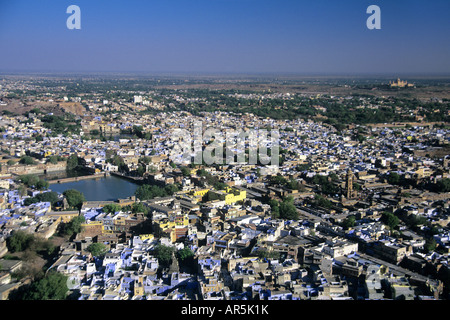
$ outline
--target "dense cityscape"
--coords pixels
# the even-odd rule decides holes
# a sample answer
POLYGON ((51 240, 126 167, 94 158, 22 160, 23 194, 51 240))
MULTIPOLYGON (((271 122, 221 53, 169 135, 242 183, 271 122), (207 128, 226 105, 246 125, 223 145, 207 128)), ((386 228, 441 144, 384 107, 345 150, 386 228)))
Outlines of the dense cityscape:
POLYGON ((396 79, 199 76, 195 77, 106 76, 4 75, 0 77, 0 178, 0 298, 4 300, 266 300, 449 300, 450 286, 449 258, 450 132, 449 81, 441 78, 396 79), (258 155, 256 163, 251 163, 251 144, 245 142, 243 150, 238 150, 237 143, 228 146, 223 139, 205 138, 199 141, 202 153, 213 144, 219 153, 233 152, 211 164, 194 162, 194 151, 180 161, 174 133, 181 129, 193 134, 199 123, 202 129, 278 132, 279 142, 262 141, 269 156, 277 154, 276 165, 265 162, 258 155), (235 161, 240 151, 245 161, 235 161))

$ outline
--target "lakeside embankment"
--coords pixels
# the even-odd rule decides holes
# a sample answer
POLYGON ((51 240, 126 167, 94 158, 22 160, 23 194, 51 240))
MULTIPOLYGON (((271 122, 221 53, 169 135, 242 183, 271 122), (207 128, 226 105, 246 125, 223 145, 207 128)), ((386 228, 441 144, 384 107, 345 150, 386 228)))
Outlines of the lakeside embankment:
POLYGON ((48 179, 49 184, 59 184, 63 183, 74 182, 83 180, 94 179, 98 179, 103 178, 109 176, 109 173, 105 173, 107 172, 103 173, 95 174, 80 176, 70 177, 64 178, 60 178, 49 180, 48 179))

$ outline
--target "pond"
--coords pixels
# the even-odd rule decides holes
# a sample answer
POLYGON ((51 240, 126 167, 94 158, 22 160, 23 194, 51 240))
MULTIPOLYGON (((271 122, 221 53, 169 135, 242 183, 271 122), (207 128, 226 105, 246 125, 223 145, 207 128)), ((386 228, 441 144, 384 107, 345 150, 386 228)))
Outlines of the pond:
POLYGON ((53 191, 61 193, 69 189, 74 189, 83 193, 87 201, 114 201, 120 198, 127 198, 134 195, 138 185, 132 182, 122 178, 114 176, 108 176, 95 179, 90 179, 57 184, 50 184, 49 188, 53 191))

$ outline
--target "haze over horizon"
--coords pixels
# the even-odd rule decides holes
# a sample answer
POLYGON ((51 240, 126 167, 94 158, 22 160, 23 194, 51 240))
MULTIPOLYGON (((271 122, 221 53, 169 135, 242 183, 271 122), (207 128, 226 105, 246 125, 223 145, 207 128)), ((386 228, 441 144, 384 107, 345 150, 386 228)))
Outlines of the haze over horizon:
POLYGON ((450 44, 447 40, 450 29, 450 1, 400 0, 394 2, 383 0, 309 1, 277 0, 202 0, 192 1, 182 0, 126 1, 46 0, 40 1, 18 0, 0 2, 0 73, 10 72, 166 74, 270 74, 315 76, 328 75, 425 75, 429 74, 450 75, 450 44), (370 30, 366 27, 367 7, 374 3, 381 8, 381 30, 370 30), (81 30, 70 30, 66 27, 67 7, 74 4, 81 8, 81 30))

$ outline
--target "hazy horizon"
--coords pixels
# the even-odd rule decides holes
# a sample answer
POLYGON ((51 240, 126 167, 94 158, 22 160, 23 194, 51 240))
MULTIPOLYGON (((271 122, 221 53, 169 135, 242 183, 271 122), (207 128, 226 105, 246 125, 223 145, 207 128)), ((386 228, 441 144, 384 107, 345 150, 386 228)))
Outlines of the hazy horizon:
POLYGON ((295 79, 310 78, 343 78, 376 79, 406 78, 441 79, 450 79, 450 72, 440 73, 402 73, 398 72, 388 73, 325 73, 304 73, 294 72, 290 73, 286 72, 216 72, 172 71, 163 72, 163 71, 156 72, 146 71, 87 71, 61 70, 57 71, 47 70, 0 70, 0 76, 37 76, 60 77, 83 76, 100 76, 111 77, 115 76, 132 77, 188 77, 197 78, 209 77, 214 78, 218 77, 229 78, 251 78, 255 77, 268 78, 291 78, 295 79))

